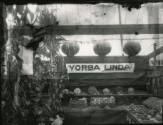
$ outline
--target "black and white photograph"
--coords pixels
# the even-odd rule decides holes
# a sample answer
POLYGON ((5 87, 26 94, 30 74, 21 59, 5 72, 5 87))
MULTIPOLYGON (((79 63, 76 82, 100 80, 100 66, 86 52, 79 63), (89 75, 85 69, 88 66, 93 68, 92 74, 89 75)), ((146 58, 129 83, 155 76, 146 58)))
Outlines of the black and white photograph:
POLYGON ((163 124, 163 29, 163 0, 82 0, 76 1, 72 0, 62 0, 58 1, 52 0, 4 0, 0 5, 0 26, 1 33, 0 37, 1 63, 1 125, 98 125, 121 124, 163 124))

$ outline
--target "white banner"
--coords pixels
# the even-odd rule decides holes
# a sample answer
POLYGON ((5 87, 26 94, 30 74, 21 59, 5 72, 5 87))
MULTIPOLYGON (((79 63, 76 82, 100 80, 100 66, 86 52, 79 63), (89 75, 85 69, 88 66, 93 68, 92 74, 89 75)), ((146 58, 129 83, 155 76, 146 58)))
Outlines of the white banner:
POLYGON ((135 64, 133 63, 70 63, 66 64, 66 66, 68 73, 107 73, 122 72, 134 72, 135 66, 135 64))
POLYGON ((21 46, 20 49, 19 55, 22 60, 23 60, 22 69, 22 74, 25 75, 33 75, 33 51, 28 49, 26 49, 26 48, 21 46))

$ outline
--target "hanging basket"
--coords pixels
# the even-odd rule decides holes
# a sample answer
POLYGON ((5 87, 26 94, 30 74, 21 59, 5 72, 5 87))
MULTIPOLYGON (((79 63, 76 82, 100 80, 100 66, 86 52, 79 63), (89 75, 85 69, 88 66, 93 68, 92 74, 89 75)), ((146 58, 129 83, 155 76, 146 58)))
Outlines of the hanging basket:
POLYGON ((98 44, 97 42, 94 46, 94 50, 95 54, 97 54, 99 56, 106 56, 109 52, 110 54, 111 48, 111 47, 110 43, 106 42, 99 42, 98 44))
POLYGON ((61 47, 63 53, 67 55, 68 57, 72 57, 78 53, 80 48, 78 44, 74 42, 66 42, 62 45, 62 49, 61 47))
POLYGON ((133 41, 129 41, 124 45, 123 50, 128 56, 135 56, 141 51, 141 47, 140 43, 133 41))

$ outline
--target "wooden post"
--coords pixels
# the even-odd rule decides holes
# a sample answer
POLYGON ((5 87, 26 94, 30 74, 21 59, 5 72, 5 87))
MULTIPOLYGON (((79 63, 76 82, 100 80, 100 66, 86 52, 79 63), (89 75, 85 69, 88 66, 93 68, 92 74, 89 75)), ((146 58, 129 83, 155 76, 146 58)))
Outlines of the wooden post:
POLYGON ((156 58, 156 45, 158 44, 154 43, 154 67, 155 67, 157 62, 155 61, 157 61, 156 58))
POLYGON ((0 24, 1 28, 0 29, 2 34, 0 36, 0 40, 1 44, 0 45, 1 45, 0 50, 1 58, 0 56, 1 59, 0 63, 1 63, 0 68, 1 70, 1 74, 0 72, 1 76, 1 84, 3 81, 3 77, 2 79, 3 73, 2 67, 4 66, 2 66, 4 58, 4 53, 3 55, 4 50, 3 52, 4 40, 4 34, 3 21, 3 3, 0 3, 0 21, 1 23, 0 24))
MULTIPOLYGON (((120 35, 121 47, 122 56, 124 56, 123 49, 123 37, 122 32, 120 35)), ((118 5, 118 9, 119 19, 119 24, 121 25, 122 24, 121 19, 121 14, 120 5, 118 5)))
POLYGON ((4 69, 5 71, 4 67, 5 55, 5 44, 7 40, 7 25, 5 21, 7 15, 6 12, 5 4, 1 2, 0 3, 0 28, 1 26, 0 31, 1 32, 0 39, 0 46, 1 44, 0 49, 0 55, 1 53, 0 59, 1 60, 0 63, 1 74, 0 72, 1 76, 0 74, 1 81, 1 85, 4 81, 4 69))

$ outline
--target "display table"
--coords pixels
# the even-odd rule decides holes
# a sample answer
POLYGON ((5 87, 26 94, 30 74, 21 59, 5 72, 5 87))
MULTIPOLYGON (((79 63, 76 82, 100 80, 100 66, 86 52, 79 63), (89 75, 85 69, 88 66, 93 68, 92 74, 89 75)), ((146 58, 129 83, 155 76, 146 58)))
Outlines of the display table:
POLYGON ((144 124, 148 123, 153 124, 163 124, 162 121, 158 121, 154 119, 150 120, 143 120, 136 118, 135 114, 134 114, 130 112, 128 112, 127 115, 127 121, 130 123, 139 123, 144 124))
POLYGON ((106 125, 112 123, 127 123, 127 118, 126 120, 127 112, 128 111, 121 109, 116 108, 110 109, 104 109, 97 107, 93 107, 81 108, 72 108, 69 107, 65 108, 65 116, 64 125, 70 125, 68 124, 75 125, 106 125))
POLYGON ((141 120, 137 118, 136 118, 134 114, 128 111, 122 106, 117 107, 109 109, 105 108, 95 107, 88 106, 90 107, 82 108, 80 108, 64 107, 65 114, 65 118, 64 123, 63 125, 98 125, 107 125, 113 123, 113 124, 120 123, 130 124, 131 123, 139 123, 143 124, 146 123, 157 124, 161 124, 162 122, 154 120, 141 120))
POLYGON ((127 115, 127 121, 130 123, 140 123, 144 124, 148 123, 155 124, 162 124, 162 119, 159 119, 153 116, 151 116, 150 112, 153 111, 148 109, 143 105, 132 105, 134 104, 128 106, 124 106, 124 109, 128 112, 127 115))

